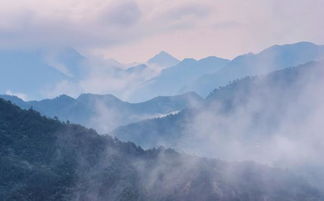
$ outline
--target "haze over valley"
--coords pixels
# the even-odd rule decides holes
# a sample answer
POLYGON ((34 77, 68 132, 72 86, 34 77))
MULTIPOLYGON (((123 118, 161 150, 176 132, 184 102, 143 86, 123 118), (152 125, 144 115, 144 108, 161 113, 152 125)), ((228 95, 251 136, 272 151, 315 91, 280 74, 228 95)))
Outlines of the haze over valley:
POLYGON ((0 15, 5 21, 0 24, 0 201, 233 201, 324 201, 324 125, 324 41, 322 25, 324 3, 320 0, 281 1, 277 0, 219 1, 207 0, 197 1, 185 0, 173 1, 151 0, 65 1, 14 0, 10 2, 0 2, 0 15))

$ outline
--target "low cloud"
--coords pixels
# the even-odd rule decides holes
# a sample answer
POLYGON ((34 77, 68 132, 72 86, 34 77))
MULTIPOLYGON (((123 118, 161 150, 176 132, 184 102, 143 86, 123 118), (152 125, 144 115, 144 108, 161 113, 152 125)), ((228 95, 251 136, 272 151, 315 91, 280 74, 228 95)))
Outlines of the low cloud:
MULTIPOLYGON (((237 83, 242 86, 237 90, 233 87, 235 93, 232 98, 224 104, 232 104, 233 109, 228 112, 223 113, 220 102, 214 102, 210 108, 197 113, 186 127, 184 137, 180 139, 178 143, 180 148, 186 145, 185 151, 189 151, 206 156, 219 158, 236 161, 239 160, 252 160, 272 165, 277 164, 281 166, 307 165, 322 164, 321 156, 324 152, 322 148, 324 138, 321 132, 323 130, 322 115, 324 111, 323 96, 321 88, 324 84, 321 77, 324 73, 323 68, 323 64, 319 63, 316 67, 310 66, 303 67, 298 74, 298 80, 292 83, 289 78, 296 76, 295 71, 287 72, 284 81, 279 79, 275 82, 266 82, 261 80, 269 78, 259 78, 252 82, 246 81, 237 83), (253 86, 251 91, 247 90, 249 86, 253 86), (305 73, 310 70, 312 73, 305 73), (283 85, 290 85, 289 87, 283 85)), ((231 93, 228 89, 226 93, 231 93)))
POLYGON ((8 90, 4 93, 7 95, 11 96, 15 96, 25 101, 27 101, 28 100, 28 96, 26 94, 18 92, 14 92, 10 90, 8 90))

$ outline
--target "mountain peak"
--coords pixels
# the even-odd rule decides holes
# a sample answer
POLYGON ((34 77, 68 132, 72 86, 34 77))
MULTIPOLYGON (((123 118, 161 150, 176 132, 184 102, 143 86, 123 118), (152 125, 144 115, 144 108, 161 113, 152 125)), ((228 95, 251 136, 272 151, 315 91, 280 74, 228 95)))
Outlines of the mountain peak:
POLYGON ((147 61, 147 63, 160 66, 161 67, 167 67, 172 66, 180 62, 179 61, 179 60, 168 53, 164 51, 162 51, 147 61))
POLYGON ((170 54, 163 50, 161 51, 160 52, 158 55, 170 55, 170 54))
POLYGON ((63 94, 59 96, 58 96, 53 99, 53 100, 57 99, 55 100, 62 100, 71 101, 75 101, 75 99, 67 95, 63 94))
POLYGON ((163 50, 161 51, 152 58, 157 57, 174 57, 172 55, 167 52, 163 50))
POLYGON ((192 58, 186 58, 182 60, 181 63, 183 65, 192 64, 190 63, 195 63, 198 61, 196 59, 192 58))
POLYGON ((217 62, 224 62, 226 63, 230 61, 230 60, 214 56, 208 56, 210 57, 206 57, 199 60, 197 60, 201 63, 217 62))

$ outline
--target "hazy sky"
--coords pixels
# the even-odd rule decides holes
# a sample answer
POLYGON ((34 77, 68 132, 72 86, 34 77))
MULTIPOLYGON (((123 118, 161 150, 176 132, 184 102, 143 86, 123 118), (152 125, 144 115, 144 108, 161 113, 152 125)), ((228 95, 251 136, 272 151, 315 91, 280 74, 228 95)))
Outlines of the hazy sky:
POLYGON ((68 46, 73 47, 85 54, 98 54, 110 58, 114 58, 123 62, 144 61, 161 50, 167 51, 179 58, 190 57, 199 58, 212 55, 230 58, 239 54, 253 51, 255 52, 274 44, 290 43, 300 41, 309 41, 324 44, 324 11, 324 0, 194 0, 74 0, 12 0, 8 1, 0 0, 0 47, 19 47, 68 46))

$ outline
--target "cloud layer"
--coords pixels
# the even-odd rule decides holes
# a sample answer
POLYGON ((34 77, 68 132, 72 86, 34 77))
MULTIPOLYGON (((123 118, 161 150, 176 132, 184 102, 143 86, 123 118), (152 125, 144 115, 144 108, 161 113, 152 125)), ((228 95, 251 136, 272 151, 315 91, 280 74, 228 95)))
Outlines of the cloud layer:
POLYGON ((94 53, 116 58, 125 61, 144 60, 149 56, 163 49, 179 57, 217 55, 226 57, 230 57, 250 50, 256 51, 275 43, 288 43, 303 40, 324 43, 323 32, 319 28, 324 26, 324 22, 320 21, 324 16, 322 9, 324 2, 320 0, 289 0, 285 1, 273 0, 249 0, 245 1, 235 0, 220 1, 208 0, 195 1, 191 0, 181 0, 177 1, 165 0, 97 0, 89 1, 83 0, 49 1, 31 0, 14 0, 9 2, 0 1, 0 17, 7 20, 0 21, 0 42, 2 47, 66 46, 71 46, 88 53, 94 53))

